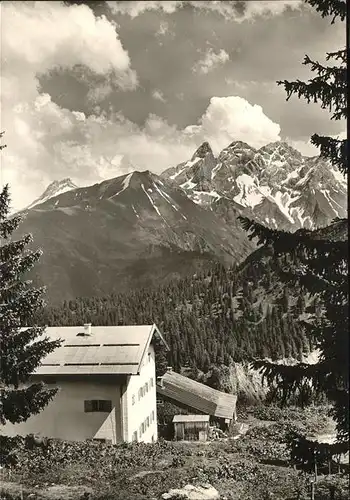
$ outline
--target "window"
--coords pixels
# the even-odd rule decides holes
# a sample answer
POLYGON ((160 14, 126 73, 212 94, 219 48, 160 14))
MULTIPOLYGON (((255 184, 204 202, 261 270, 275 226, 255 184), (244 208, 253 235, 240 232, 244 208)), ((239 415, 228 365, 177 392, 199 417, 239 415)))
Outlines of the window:
POLYGON ((146 419, 146 428, 149 428, 150 424, 150 420, 148 416, 146 419))
POLYGON ((138 391, 138 400, 140 400, 142 396, 142 389, 141 387, 138 391))
POLYGON ((154 422, 155 418, 155 414, 154 409, 151 414, 151 421, 154 422))
POLYGON ((151 354, 149 351, 148 356, 148 363, 152 362, 151 361, 151 354))
POLYGON ((141 425, 141 427, 142 435, 145 431, 145 425, 144 421, 141 425))
POLYGON ((112 408, 112 404, 111 400, 85 400, 84 403, 84 412, 111 412, 112 408))
POLYGON ((133 442, 137 442, 137 431, 134 431, 132 436, 132 440, 133 442))
POLYGON ((132 398, 132 405, 136 404, 135 403, 135 396, 133 393, 132 398))
POLYGON ((153 434, 151 440, 152 438, 152 443, 154 443, 155 439, 154 440, 154 435, 153 434))
POLYGON ((150 387, 154 387, 154 380, 152 377, 150 380, 150 387))
POLYGON ((156 403, 157 405, 162 406, 164 405, 162 404, 164 404, 162 399, 158 399, 157 397, 156 403))
POLYGON ((145 388, 145 393, 149 392, 148 391, 148 384, 146 381, 145 388))
POLYGON ((139 430, 139 434, 141 438, 143 432, 142 429, 142 425, 140 425, 139 430))

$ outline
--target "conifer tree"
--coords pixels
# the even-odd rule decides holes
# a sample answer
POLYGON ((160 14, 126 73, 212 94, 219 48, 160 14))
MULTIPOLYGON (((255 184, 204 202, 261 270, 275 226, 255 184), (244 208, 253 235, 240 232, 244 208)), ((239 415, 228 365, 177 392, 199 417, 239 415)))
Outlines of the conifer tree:
MULTIPOLYGON (((257 237, 262 244, 272 245, 276 257, 288 254, 300 262, 296 270, 290 269, 282 274, 284 278, 299 284, 312 294, 317 293, 323 305, 322 320, 304 326, 312 336, 320 354, 318 362, 313 365, 302 363, 292 366, 279 365, 259 360, 253 365, 262 371, 266 380, 277 388, 276 395, 283 402, 297 394, 307 396, 311 385, 315 394, 324 394, 332 405, 331 414, 337 423, 337 442, 334 446, 334 454, 349 449, 349 345, 347 264, 348 256, 347 220, 335 219, 327 230, 315 231, 301 229, 294 233, 272 230, 245 218, 241 218, 242 225, 250 234, 250 238, 257 237)), ((307 100, 320 103, 322 108, 330 111, 332 120, 347 119, 347 94, 346 71, 347 49, 327 54, 327 61, 334 61, 333 66, 323 66, 306 56, 304 62, 317 75, 307 82, 298 81, 292 82, 285 81, 276 83, 284 86, 287 93, 287 101, 293 93, 307 100)), ((313 134, 311 142, 320 148, 320 156, 344 174, 348 174, 348 160, 347 155, 348 141, 313 134)), ((324 17, 330 16, 333 24, 337 18, 344 22, 346 12, 346 2, 342 0, 305 0, 324 17)), ((307 449, 316 446, 301 436, 294 436, 294 448, 301 454, 307 455, 307 449)))
MULTIPOLYGON (((32 287, 30 280, 25 280, 23 275, 32 269, 41 256, 41 251, 31 251, 26 248, 32 240, 31 235, 27 235, 17 240, 11 236, 21 223, 21 215, 10 215, 10 198, 8 184, 0 192, 0 357, 0 422, 3 426, 6 422, 17 423, 25 421, 32 415, 40 412, 56 393, 56 389, 49 389, 40 383, 31 383, 30 378, 31 373, 39 366, 42 359, 60 345, 60 341, 51 341, 44 336, 44 328, 35 326, 21 329, 29 324, 32 316, 44 303, 42 297, 44 290, 32 287)), ((2 455, 6 447, 4 435, 0 443, 2 455)))

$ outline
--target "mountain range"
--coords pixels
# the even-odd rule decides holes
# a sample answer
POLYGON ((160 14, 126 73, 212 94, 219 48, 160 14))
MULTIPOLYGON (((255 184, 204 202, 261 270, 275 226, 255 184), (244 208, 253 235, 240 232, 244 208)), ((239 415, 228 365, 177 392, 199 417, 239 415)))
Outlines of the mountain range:
POLYGON ((346 212, 346 180, 320 157, 309 158, 303 156, 285 143, 274 143, 257 150, 242 142, 233 142, 215 158, 209 143, 202 144, 190 160, 167 170, 159 176, 148 171, 142 172, 137 171, 91 186, 79 188, 69 179, 54 182, 26 209, 20 232, 33 234, 35 247, 42 247, 45 253, 36 267, 35 282, 48 285, 48 298, 54 302, 81 296, 101 295, 143 287, 192 274, 218 261, 224 264, 241 263, 257 246, 250 241, 237 220, 238 215, 244 215, 270 226, 293 231, 301 227, 314 228, 326 226, 334 217, 344 217, 346 212))
POLYGON ((257 150, 243 142, 237 141, 232 143, 216 157, 207 141, 201 145, 190 160, 163 172, 161 178, 170 180, 180 186, 195 203, 208 206, 214 211, 229 220, 236 217, 236 211, 269 227, 294 231, 300 228, 314 229, 328 225, 335 218, 346 217, 347 193, 347 182, 344 176, 321 157, 306 157, 284 142, 271 143, 257 150))
POLYGON ((20 228, 21 233, 33 233, 35 247, 40 247, 45 251, 36 269, 35 282, 48 285, 49 298, 55 301, 80 296, 100 295, 115 290, 121 291, 135 287, 144 286, 192 273, 211 262, 221 261, 228 264, 239 261, 250 253, 254 246, 247 238, 242 228, 236 222, 236 231, 213 212, 196 204, 178 187, 147 171, 135 172, 88 187, 72 189, 49 199, 28 209, 20 228))

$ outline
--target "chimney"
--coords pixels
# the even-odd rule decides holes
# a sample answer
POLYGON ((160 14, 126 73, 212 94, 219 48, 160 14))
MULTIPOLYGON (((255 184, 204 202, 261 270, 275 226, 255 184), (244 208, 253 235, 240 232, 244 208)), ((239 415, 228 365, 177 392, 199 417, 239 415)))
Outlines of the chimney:
POLYGON ((84 335, 91 335, 91 323, 87 323, 85 324, 84 325, 84 335))
POLYGON ((158 376, 157 379, 157 385, 162 388, 164 387, 163 380, 164 379, 160 376, 158 376))
POLYGON ((173 370, 171 366, 167 366, 167 372, 172 372, 173 370))

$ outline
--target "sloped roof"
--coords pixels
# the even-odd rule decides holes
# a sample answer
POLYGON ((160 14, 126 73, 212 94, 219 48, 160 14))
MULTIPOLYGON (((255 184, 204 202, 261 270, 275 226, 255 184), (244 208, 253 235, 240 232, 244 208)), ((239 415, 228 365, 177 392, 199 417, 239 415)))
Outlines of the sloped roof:
POLYGON ((209 422, 209 415, 186 415, 180 414, 182 415, 175 415, 173 418, 173 423, 198 422, 209 422))
POLYGON ((44 335, 52 340, 63 339, 62 345, 43 359, 41 365, 34 371, 33 375, 108 375, 139 374, 142 361, 152 339, 155 334, 166 344, 156 325, 134 325, 130 326, 91 326, 91 334, 83 336, 76 336, 85 331, 81 326, 65 327, 47 327, 44 335))
POLYGON ((209 415, 227 419, 232 419, 236 406, 237 396, 221 392, 189 378, 172 371, 169 371, 162 376, 162 387, 159 383, 157 386, 157 392, 162 395, 180 403, 209 415))

